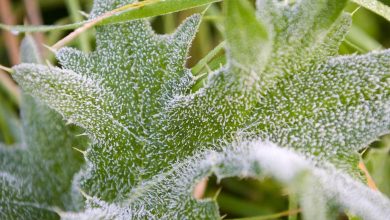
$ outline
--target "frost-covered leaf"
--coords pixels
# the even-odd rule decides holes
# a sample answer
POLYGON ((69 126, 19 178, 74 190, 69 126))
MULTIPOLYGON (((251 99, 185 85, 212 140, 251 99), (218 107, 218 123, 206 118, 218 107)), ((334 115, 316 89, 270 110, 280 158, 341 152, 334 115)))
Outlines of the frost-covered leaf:
MULTIPOLYGON (((195 92, 190 91, 195 79, 185 65, 188 49, 201 18, 198 14, 190 17, 172 35, 158 35, 153 32, 148 22, 144 20, 97 27, 97 49, 89 55, 67 47, 56 54, 63 68, 26 64, 16 66, 14 76, 23 88, 62 114, 65 119, 84 128, 94 142, 86 153, 87 167, 75 178, 88 197, 86 217, 99 218, 168 218, 218 218, 216 203, 209 201, 198 202, 191 198, 192 188, 196 182, 213 172, 220 177, 236 175, 258 177, 264 170, 288 185, 296 175, 292 169, 301 170, 303 163, 314 180, 308 186, 320 186, 309 190, 324 194, 324 200, 334 202, 361 216, 371 219, 387 215, 386 207, 388 200, 355 182, 344 174, 338 174, 328 163, 357 176, 358 150, 390 129, 390 92, 389 88, 390 50, 343 57, 337 56, 337 50, 350 24, 350 16, 342 12, 347 1, 319 0, 300 0, 291 5, 275 0, 257 0, 257 13, 235 19, 228 19, 227 38, 228 64, 212 73, 204 87, 195 92), (248 143, 259 138, 297 151, 311 161, 285 165, 283 160, 270 160, 273 150, 262 150, 261 145, 248 143), (247 53, 239 47, 244 43, 234 37, 248 38, 245 48, 254 49, 247 53), (361 213, 361 206, 371 207, 373 212, 361 213), (243 22, 250 22, 255 29, 243 27, 243 22), (361 202, 355 206, 351 203, 361 195, 361 202), (329 184, 330 179, 337 177, 336 185, 329 184), (234 29, 234 23, 241 27, 240 33, 234 29), (339 183, 350 184, 350 189, 339 183), (345 200, 349 193, 355 196, 345 200), (250 38, 254 33, 262 36, 250 38), (266 42, 264 47, 256 44, 266 42), (256 51, 260 52, 255 60, 256 51)), ((119 6, 134 1, 97 0, 91 13, 93 17, 119 6)), ((228 0, 228 15, 233 16, 253 13, 247 5, 228 0)), ((310 204, 310 192, 309 199, 301 201, 303 205, 310 204)), ((305 216, 310 219, 311 214, 305 211, 305 216)))
POLYGON ((387 2, 386 1, 376 0, 351 0, 354 2, 374 12, 390 21, 390 5, 385 3, 387 2))
POLYGON ((82 180, 82 184, 88 194, 95 192, 107 199, 114 199, 120 196, 142 180, 152 177, 169 162, 175 160, 174 153, 164 161, 165 154, 150 154, 157 148, 165 148, 164 152, 173 147, 160 142, 157 130, 160 110, 177 94, 183 93, 188 89, 192 82, 190 70, 184 68, 188 48, 197 28, 200 18, 199 14, 188 19, 172 36, 158 36, 153 33, 146 21, 139 21, 123 24, 98 27, 97 32, 97 51, 87 56, 72 49, 64 49, 57 54, 60 62, 70 70, 63 70, 28 64, 20 66, 17 71, 26 80, 31 80, 45 86, 45 91, 35 88, 33 93, 39 93, 40 99, 53 101, 51 107, 61 112, 69 121, 86 128, 93 138, 94 146, 88 152, 88 157, 94 165, 89 167, 88 171, 97 175, 88 175, 82 180), (109 177, 115 172, 120 179, 109 177))
POLYGON ((265 65, 269 56, 270 51, 272 47, 272 42, 269 38, 266 27, 256 18, 255 11, 248 1, 227 1, 226 4, 227 15, 226 22, 226 37, 228 42, 230 61, 232 65, 236 65, 240 68, 246 69, 247 71, 256 73, 261 72, 265 65))
MULTIPOLYGON (((192 196, 192 192, 197 182, 213 173, 220 179, 234 176, 260 178, 270 176, 287 185, 297 192, 302 194, 303 199, 314 198, 318 201, 320 194, 328 201, 332 201, 340 209, 348 209, 352 213, 361 216, 366 220, 385 219, 390 215, 390 201, 380 193, 373 191, 362 184, 335 170, 330 165, 325 169, 316 168, 310 160, 288 149, 281 148, 273 144, 259 141, 252 142, 242 142, 227 146, 222 152, 208 151, 201 153, 175 164, 169 172, 158 175, 134 189, 122 203, 114 204, 109 204, 96 198, 89 198, 89 207, 82 213, 62 213, 63 219, 126 219, 130 216, 134 219, 219 219, 219 215, 216 211, 215 202, 210 199, 197 201, 192 196), (312 194, 307 194, 308 187, 313 189, 312 194)), ((309 219, 317 219, 320 211, 327 211, 318 208, 319 203, 311 204, 303 203, 303 205, 311 206, 309 210, 315 211, 314 216, 304 212, 309 219)))
POLYGON ((327 59, 331 56, 337 55, 338 48, 350 25, 351 21, 350 15, 345 14, 342 11, 347 1, 345 0, 336 1, 326 0, 305 0, 295 1, 296 3, 291 6, 285 3, 272 0, 257 0, 258 14, 259 19, 269 22, 269 34, 273 39, 273 52, 264 72, 267 73, 269 80, 276 79, 285 74, 296 74, 302 72, 318 63, 327 59))
POLYGON ((332 161, 340 167, 344 167, 350 170, 354 168, 358 162, 357 152, 379 136, 390 131, 390 92, 389 85, 390 59, 390 50, 358 56, 350 56, 331 58, 327 62, 313 67, 312 71, 291 75, 277 83, 276 87, 266 92, 264 96, 268 98, 259 103, 257 107, 258 111, 253 116, 253 122, 248 126, 248 130, 265 130, 269 132, 263 137, 283 146, 290 146, 312 155, 332 161))
MULTIPOLYGON (((53 208, 58 208, 66 210, 76 210, 82 206, 82 200, 76 201, 77 197, 73 191, 72 184, 73 175, 79 170, 83 162, 82 155, 71 147, 77 147, 81 149, 85 148, 85 141, 81 138, 75 138, 75 135, 81 132, 79 128, 66 126, 58 113, 54 112, 44 105, 27 95, 23 95, 21 110, 23 124, 22 135, 22 142, 17 146, 0 146, 0 219, 55 219, 59 218, 53 208)), ((27 37, 22 46, 22 51, 33 51, 34 47, 31 43, 31 39, 27 37)), ((30 54, 22 53, 23 60, 32 62, 36 62, 35 56, 30 54)))

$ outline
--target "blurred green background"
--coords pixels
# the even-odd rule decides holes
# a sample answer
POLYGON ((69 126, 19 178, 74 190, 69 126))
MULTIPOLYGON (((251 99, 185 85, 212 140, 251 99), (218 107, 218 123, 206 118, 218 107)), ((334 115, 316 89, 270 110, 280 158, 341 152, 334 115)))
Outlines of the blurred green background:
MULTIPOLYGON (((285 219, 294 220, 300 218, 299 214, 290 213, 289 217, 280 217, 287 214, 283 211, 297 208, 293 196, 289 195, 290 191, 271 179, 253 180, 233 178, 223 180, 219 183, 213 176, 207 181, 209 182, 203 197, 216 197, 222 214, 229 218, 240 218, 257 216, 252 219, 285 219)), ((64 24, 73 23, 85 19, 92 5, 92 0, 0 0, 0 22, 7 24, 31 24, 35 25, 44 24, 64 24)), ((350 3, 345 10, 353 14, 353 25, 348 35, 340 48, 340 54, 365 53, 369 51, 390 48, 390 22, 363 8, 359 8, 356 4, 350 3)), ((20 118, 19 114, 20 92, 18 87, 7 73, 0 72, 0 143, 11 146, 19 141, 20 118)), ((220 3, 210 6, 207 11, 191 50, 188 62, 188 67, 192 67, 202 58, 223 41, 223 24, 224 20, 222 7, 220 3)), ((381 191, 390 197, 390 136, 385 136, 372 143, 370 148, 361 152, 368 170, 381 191)), ((19 63, 19 44, 24 35, 2 31, 0 38, 0 65, 10 67, 19 63)), ((177 27, 184 18, 196 12, 201 12, 205 8, 198 8, 177 13, 153 18, 150 19, 156 32, 161 34, 170 33, 177 27)), ((94 49, 94 32, 92 28, 86 32, 68 45, 88 52, 94 49)), ((68 31, 58 30, 45 33, 38 33, 34 34, 35 39, 42 45, 52 45, 70 32, 68 31)), ((224 52, 222 49, 205 68, 197 72, 197 74, 206 73, 211 70, 217 68, 225 62, 224 52)), ((40 50, 49 63, 56 63, 51 52, 42 46, 40 50)), ((340 213, 340 219, 350 219, 346 214, 340 213)), ((380 0, 385 4, 390 5, 390 0, 380 0)), ((194 87, 200 87, 201 83, 194 87)))

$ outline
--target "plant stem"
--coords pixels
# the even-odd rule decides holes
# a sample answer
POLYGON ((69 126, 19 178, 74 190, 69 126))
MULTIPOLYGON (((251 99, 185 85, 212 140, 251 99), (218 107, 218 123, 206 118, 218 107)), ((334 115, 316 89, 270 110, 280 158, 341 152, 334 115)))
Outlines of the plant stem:
MULTIPOLYGON (((296 195, 292 193, 290 193, 289 196, 289 210, 297 210, 298 208, 298 203, 296 195)), ((297 213, 294 213, 288 216, 288 220, 297 220, 297 213)))
POLYGON ((0 70, 2 70, 8 73, 12 73, 12 69, 4 66, 0 65, 0 70))
POLYGON ((369 187, 370 188, 375 191, 378 191, 378 187, 377 187, 375 182, 371 176, 365 165, 363 161, 360 161, 358 165, 359 169, 363 171, 365 175, 367 180, 367 184, 369 187))
POLYGON ((227 42, 223 41, 213 49, 203 58, 192 68, 192 71, 194 75, 198 75, 203 68, 223 49, 224 49, 225 45, 225 43, 227 42))

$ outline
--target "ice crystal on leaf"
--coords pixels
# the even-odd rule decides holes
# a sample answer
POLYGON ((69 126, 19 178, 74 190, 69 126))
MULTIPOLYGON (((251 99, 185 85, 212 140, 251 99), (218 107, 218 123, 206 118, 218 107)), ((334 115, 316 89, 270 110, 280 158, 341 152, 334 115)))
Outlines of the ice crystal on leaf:
MULTIPOLYGON (((195 93, 190 91, 195 79, 185 65, 188 50, 201 18, 200 14, 191 16, 171 35, 156 35, 146 20, 133 21, 97 27, 97 51, 88 54, 69 48, 62 48, 57 55, 62 68, 31 64, 23 64, 15 67, 15 78, 24 89, 63 115, 66 120, 85 129, 93 142, 86 154, 87 167, 80 172, 75 181, 88 196, 86 211, 78 213, 61 213, 64 218, 111 219, 190 219, 219 218, 216 205, 212 200, 198 201, 192 198, 191 193, 196 182, 214 172, 219 178, 236 175, 258 177, 268 174, 287 184, 293 184, 297 178, 306 183, 297 190, 302 193, 302 206, 306 206, 313 197, 304 192, 304 188, 323 196, 324 201, 331 201, 367 219, 384 219, 388 214, 389 201, 379 193, 371 191, 338 169, 357 177, 358 151, 380 135, 390 131, 390 92, 389 87, 390 51, 386 50, 363 55, 337 56, 337 50, 350 24, 350 16, 342 12, 347 1, 317 0, 302 0, 290 5, 271 0, 257 0, 257 12, 245 1, 228 0, 226 26, 228 64, 212 73, 205 86, 195 93), (307 172, 308 177, 302 179, 297 177, 307 172), (362 206, 368 208, 362 213, 362 206)), ((97 0, 91 13, 92 17, 133 1, 97 0)), ((312 219, 310 212, 303 211, 306 219, 312 219)))
POLYGON ((195 200, 191 193, 196 182, 213 173, 220 179, 233 176, 261 178, 265 176, 271 176, 285 184, 297 187, 297 191, 302 191, 303 199, 302 203, 305 219, 335 219, 337 212, 320 214, 320 210, 327 210, 328 203, 312 203, 313 199, 327 201, 336 199, 339 208, 344 208, 366 219, 386 219, 390 214, 389 207, 390 201, 378 192, 374 192, 359 182, 354 181, 346 175, 335 170, 329 165, 325 169, 317 168, 303 156, 285 148, 281 148, 273 144, 259 141, 233 143, 220 152, 212 151, 205 151, 175 164, 169 172, 157 175, 133 190, 123 202, 113 204, 101 201, 96 198, 88 198, 89 205, 83 213, 66 213, 62 215, 63 219, 149 219, 220 219, 214 201, 209 199, 200 201, 195 200), (314 213, 304 211, 311 209, 314 213), (307 193, 311 191, 312 195, 307 193))
MULTIPOLYGON (((72 181, 73 177, 80 168, 83 162, 82 155, 71 147, 76 147, 83 150, 86 145, 85 138, 77 137, 74 135, 81 133, 80 129, 73 126, 66 126, 60 115, 38 101, 25 94, 21 97, 23 102, 21 108, 22 122, 22 142, 15 146, 0 146, 0 219, 58 219, 59 215, 53 210, 56 208, 66 210, 76 210, 83 206, 81 195, 77 192, 73 192, 72 181)), ((24 62, 37 62, 38 58, 31 52, 35 49, 31 38, 26 38, 22 45, 22 58, 24 62)))

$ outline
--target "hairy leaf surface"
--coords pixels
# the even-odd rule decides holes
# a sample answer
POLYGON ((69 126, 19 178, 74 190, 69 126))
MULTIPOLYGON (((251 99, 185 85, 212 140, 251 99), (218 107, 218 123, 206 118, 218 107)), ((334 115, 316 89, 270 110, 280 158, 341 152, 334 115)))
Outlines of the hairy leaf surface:
POLYGON ((390 21, 390 7, 388 3, 386 5, 386 1, 374 0, 368 1, 370 0, 352 0, 356 3, 376 13, 381 16, 390 21))
MULTIPOLYGON (((386 50, 363 55, 337 56, 337 50, 350 24, 350 16, 342 12, 347 1, 315 0, 302 0, 290 5, 280 1, 258 0, 256 15, 249 4, 234 0, 227 0, 228 18, 226 27, 228 64, 212 73, 204 87, 195 92, 190 91, 195 79, 185 65, 188 50, 201 19, 200 15, 191 16, 172 35, 156 35, 146 20, 134 21, 97 27, 97 49, 89 55, 67 47, 56 54, 63 68, 31 64, 23 64, 15 67, 15 78, 24 89, 62 114, 65 119, 85 129, 93 142, 86 154, 87 168, 82 170, 76 181, 90 198, 85 213, 61 213, 66 218, 123 218, 148 219, 219 218, 214 201, 197 201, 190 197, 194 184, 214 172, 221 178, 234 175, 258 177, 268 173, 287 184, 292 184, 302 170, 308 170, 311 182, 306 189, 324 196, 324 207, 329 200, 368 219, 389 215, 385 208, 389 202, 384 196, 371 191, 344 174, 339 174, 333 166, 358 178, 357 166, 359 159, 358 151, 380 135, 390 131, 390 92, 389 87, 390 51, 386 50), (272 150, 251 140, 269 140, 277 145, 299 152, 299 164, 283 164, 295 159, 294 153, 283 160, 272 160, 276 151, 283 155, 286 151, 273 146, 272 150), (281 167, 299 170, 291 174, 281 171, 281 167), (373 211, 361 213, 361 206, 371 207, 373 211), (332 178, 339 178, 334 189, 329 183, 332 178), (362 203, 355 206, 351 203, 360 197, 362 203), (345 188, 342 183, 352 184, 350 188, 345 188)), ((90 16, 95 17, 107 11, 133 1, 97 0, 90 16)), ((313 196, 307 199, 303 188, 299 189, 304 207, 313 196)), ((305 212, 305 217, 312 220, 311 213, 305 212)))
MULTIPOLYGON (((32 98, 28 95, 23 95, 23 100, 21 110, 23 124, 22 135, 22 142, 15 146, 0 146, 0 219, 56 219, 60 216, 54 211, 54 207, 66 210, 76 210, 82 206, 82 200, 76 196, 77 192, 73 192, 72 181, 74 174, 80 169, 83 162, 82 155, 71 147, 77 147, 82 149, 86 146, 85 138, 76 138, 75 135, 81 132, 79 128, 66 126, 58 113, 52 111, 48 107, 32 98)), ((26 38, 22 45, 22 59, 26 62, 38 62, 36 55, 33 51, 36 49, 32 42, 32 38, 26 38)))
POLYGON ((305 157, 285 148, 281 148, 273 144, 259 141, 234 143, 220 152, 208 151, 200 153, 181 162, 175 164, 169 172, 158 175, 133 190, 125 201, 115 204, 106 203, 94 197, 88 199, 90 206, 82 213, 63 213, 61 218, 70 220, 81 219, 128 219, 130 216, 135 219, 219 219, 219 215, 216 211, 215 202, 210 199, 198 201, 193 198, 191 194, 196 183, 213 172, 220 179, 235 176, 260 178, 270 176, 291 187, 296 191, 302 193, 302 203, 305 219, 334 219, 329 217, 336 213, 331 213, 326 201, 331 201, 340 209, 347 209, 367 220, 386 219, 390 214, 390 201, 379 192, 375 192, 344 174, 335 170, 329 163, 325 169, 318 168, 313 165, 312 161, 305 159, 305 157), (310 203, 314 198, 317 203, 310 203), (316 194, 314 196, 308 192, 316 194))

